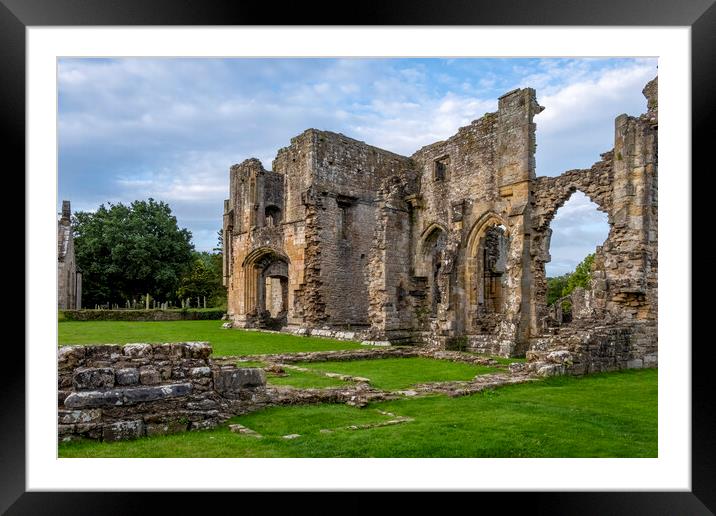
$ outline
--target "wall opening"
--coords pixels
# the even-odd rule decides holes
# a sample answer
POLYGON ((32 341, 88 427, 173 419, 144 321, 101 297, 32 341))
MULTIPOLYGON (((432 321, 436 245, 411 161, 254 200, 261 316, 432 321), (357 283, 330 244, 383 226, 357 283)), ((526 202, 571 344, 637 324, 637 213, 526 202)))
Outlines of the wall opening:
POLYGON ((252 317, 255 324, 260 327, 279 329, 287 324, 288 312, 288 281, 289 277, 287 258, 266 247, 251 253, 244 264, 245 278, 244 294, 246 314, 252 317))
POLYGON ((427 271, 426 269, 428 284, 428 305, 432 316, 436 315, 439 304, 443 301, 442 297, 441 282, 441 272, 443 256, 447 240, 445 231, 440 228, 435 227, 428 235, 425 239, 423 245, 423 256, 427 271))
POLYGON ((279 225, 281 222, 281 209, 274 205, 270 205, 265 208, 265 225, 268 227, 279 225))
POLYGON ((475 302, 472 317, 473 330, 479 333, 490 333, 494 331, 499 321, 499 316, 505 312, 506 274, 506 264, 508 245, 507 231, 505 226, 493 220, 482 231, 472 258, 474 262, 473 298, 475 302))
POLYGON ((448 171, 449 157, 443 157, 438 159, 434 163, 434 181, 442 181, 446 180, 448 171))
POLYGON ((545 273, 547 286, 545 303, 556 321, 561 324, 571 322, 573 301, 569 297, 577 286, 589 290, 591 286, 591 265, 593 256, 608 237, 610 229, 607 215, 581 191, 575 191, 565 203, 559 208, 550 224, 550 233, 548 247, 549 251, 545 265, 545 273))

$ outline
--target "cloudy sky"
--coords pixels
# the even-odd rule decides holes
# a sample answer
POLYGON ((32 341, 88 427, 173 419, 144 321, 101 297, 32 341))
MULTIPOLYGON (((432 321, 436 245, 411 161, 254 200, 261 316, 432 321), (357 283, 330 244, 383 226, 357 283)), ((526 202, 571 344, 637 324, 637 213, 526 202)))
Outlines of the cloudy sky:
MULTIPOLYGON (((534 87, 545 111, 537 116, 537 174, 552 176, 569 169, 588 167, 613 146, 614 117, 622 113, 638 115, 647 109, 641 88, 657 74, 657 59, 184 59, 92 59, 60 59, 58 64, 59 146, 59 212, 62 199, 70 199, 74 211, 95 211, 100 204, 151 198, 168 202, 182 227, 190 229, 197 250, 213 249, 221 224, 223 201, 228 195, 228 167, 250 157, 258 157, 268 170, 278 149, 289 144, 290 138, 311 127, 340 133, 406 156, 425 145, 448 137, 472 120, 497 109, 497 97, 516 87, 534 87)), ((568 272, 607 237, 606 217, 577 192, 555 217, 548 276, 568 272)))

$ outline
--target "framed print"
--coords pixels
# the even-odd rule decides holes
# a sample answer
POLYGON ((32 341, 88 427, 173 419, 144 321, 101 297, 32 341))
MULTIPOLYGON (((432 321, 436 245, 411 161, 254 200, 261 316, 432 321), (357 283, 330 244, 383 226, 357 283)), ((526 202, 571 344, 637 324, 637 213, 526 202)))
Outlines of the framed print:
MULTIPOLYGON (((554 514, 588 513, 711 514, 716 508, 714 493, 713 383, 704 342, 692 338, 692 275, 698 270, 690 263, 692 224, 704 218, 692 215, 692 208, 706 205, 691 198, 692 169, 708 170, 705 140, 711 123, 716 9, 710 1, 644 3, 635 1, 577 6, 548 1, 482 6, 390 3, 358 9, 350 27, 334 19, 318 26, 296 6, 274 13, 253 5, 218 2, 147 3, 0 0, 0 34, 5 72, 3 106, 9 153, 18 159, 14 169, 26 170, 26 270, 27 300, 25 349, 8 346, 4 385, 2 510, 12 514, 36 513, 51 505, 58 512, 92 513, 135 507, 152 491, 260 491, 459 491, 512 503, 512 499, 554 514), (80 81, 89 68, 63 66, 90 58, 96 62, 134 59, 136 63, 173 59, 285 60, 284 73, 308 73, 291 69, 291 60, 368 59, 517 59, 531 57, 554 59, 570 57, 644 59, 647 67, 658 67, 661 123, 658 156, 662 158, 659 232, 665 239, 658 248, 662 267, 659 285, 658 456, 647 458, 470 458, 450 459, 224 458, 67 458, 57 453, 55 392, 46 393, 56 380, 56 309, 44 290, 53 294, 58 269, 47 257, 56 255, 54 206, 43 206, 58 195, 53 178, 62 158, 58 119, 62 110, 58 77, 80 81)), ((236 272, 248 292, 229 300, 233 323, 245 323, 263 308, 269 319, 293 318, 311 308, 300 304, 300 289, 291 282, 296 257, 254 253, 246 249, 246 271, 236 272), (254 284, 247 279, 260 264, 262 269, 254 284)), ((481 306, 507 306, 512 278, 501 283, 500 254, 492 260, 487 242, 496 239, 495 250, 519 241, 515 228, 498 214, 469 240, 475 251, 476 268, 458 272, 491 278, 490 286, 468 279, 463 288, 481 306)), ((437 319, 445 299, 462 299, 443 287, 437 269, 448 263, 440 256, 416 265, 426 279, 424 296, 415 294, 416 286, 397 282, 381 305, 396 311, 418 297, 437 319)), ((420 153, 435 189, 463 173, 453 150, 427 150, 448 137, 438 132, 420 153)), ((339 249, 363 220, 359 187, 332 195, 339 249)), ((231 201, 216 219, 228 256, 241 246, 232 243, 243 200, 232 185, 231 201)), ((276 227, 289 213, 288 202, 263 200, 246 213, 248 224, 276 227)), ((425 222, 421 247, 450 248, 439 237, 440 229, 425 222)), ((450 224, 476 224, 464 203, 451 203, 450 224)), ((278 168, 300 146, 292 139, 289 147, 260 156, 278 168)), ((83 176, 87 182, 117 158, 108 152, 91 164, 98 170, 83 176)), ((164 494, 162 504, 202 507, 200 501, 164 494)), ((498 192, 502 198, 518 198, 518 181, 503 181, 498 192)), ((177 138, 187 137, 197 119, 188 115, 186 127, 173 127, 177 138)), ((406 89, 417 79, 407 72, 389 87, 406 89)), ((127 178, 138 192, 156 178, 127 178)), ((404 181, 402 197, 420 205, 420 195, 409 196, 410 179, 404 181)), ((311 192, 286 192, 309 207, 311 192)), ((490 316, 477 321, 458 319, 457 325, 489 325, 490 316)), ((101 92, 92 100, 99 109, 112 100, 101 92)), ((181 186, 192 192, 211 190, 209 183, 181 186)), ((104 76, 103 80, 125 88, 126 78, 104 76)), ((260 87, 272 88, 283 79, 275 75, 260 87)), ((576 100, 561 112, 565 116, 580 109, 576 100)), ((429 115, 450 117, 449 105, 429 115)), ((222 77, 205 75, 207 89, 222 77)), ((227 104, 223 108, 234 113, 247 107, 227 104)), ((475 118, 492 107, 475 106, 475 118)), ((500 111, 508 102, 510 92, 500 97, 500 111)), ((76 371, 67 388, 81 384, 76 371)), ((224 264, 225 282, 240 281, 232 277, 224 264)), ((291 110, 291 104, 279 104, 277 111, 291 110)), ((186 73, 200 75, 206 70, 198 67, 186 73)), ((197 295, 186 306, 201 306, 197 295)), ((445 349, 460 344, 446 338, 445 349)), ((458 113, 453 119, 462 122, 468 114, 458 113)), ((534 111, 540 112, 538 88, 534 111)), ((341 135, 344 147, 354 141, 341 135)), ((369 245, 360 259, 375 251, 369 245)), ((360 113, 369 124, 372 113, 360 113)), ((510 204, 510 216, 520 215, 510 204)), ((329 96, 328 86, 317 92, 329 96)), ((157 180, 171 181, 170 173, 157 180)), ((571 145, 565 137, 564 154, 571 145)))

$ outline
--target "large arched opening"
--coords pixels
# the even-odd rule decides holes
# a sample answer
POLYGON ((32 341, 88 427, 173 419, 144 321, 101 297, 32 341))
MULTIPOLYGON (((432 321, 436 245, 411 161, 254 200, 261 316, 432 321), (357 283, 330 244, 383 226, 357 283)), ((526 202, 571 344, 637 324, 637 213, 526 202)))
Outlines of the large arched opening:
POLYGON ((467 332, 477 334, 493 333, 505 312, 507 284, 507 255, 509 247, 509 233, 506 223, 496 214, 488 213, 479 219, 472 229, 468 240, 465 273, 465 284, 467 296, 466 311, 465 315, 467 332))
POLYGON ((596 254, 609 236, 610 226, 607 213, 580 190, 573 189, 564 203, 558 207, 548 225, 548 253, 544 271, 546 283, 545 298, 539 301, 546 307, 549 321, 558 324, 565 324, 571 322, 573 315, 573 304, 583 302, 572 298, 577 288, 590 291, 592 269, 596 254))
POLYGON ((427 228, 421 241, 420 251, 416 265, 416 276, 425 278, 426 282, 427 306, 430 317, 437 317, 438 308, 443 301, 443 287, 441 277, 445 248, 447 243, 447 234, 445 230, 441 225, 434 224, 427 228))
POLYGON ((244 298, 247 315, 254 316, 256 325, 271 328, 279 328, 286 325, 288 312, 288 283, 289 277, 288 268, 289 260, 286 255, 274 249, 264 247, 256 250, 249 254, 244 261, 245 281, 244 298))

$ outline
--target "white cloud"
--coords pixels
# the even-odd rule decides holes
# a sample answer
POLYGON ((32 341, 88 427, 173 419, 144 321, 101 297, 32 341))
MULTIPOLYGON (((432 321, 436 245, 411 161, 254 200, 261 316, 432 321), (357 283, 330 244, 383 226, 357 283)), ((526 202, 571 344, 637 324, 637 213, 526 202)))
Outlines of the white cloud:
POLYGON ((573 271, 580 262, 589 254, 595 252, 597 246, 601 246, 609 234, 609 226, 607 222, 607 214, 599 211, 596 204, 590 201, 588 197, 578 190, 570 198, 557 212, 551 226, 553 232, 550 244, 550 253, 552 260, 546 264, 547 277, 557 276, 573 271))
MULTIPOLYGON (((242 60, 239 69, 227 60, 195 59, 134 59, 100 60, 67 59, 59 62, 60 110, 61 187, 69 173, 93 181, 93 186, 76 181, 99 204, 107 200, 126 202, 149 197, 170 202, 180 221, 213 237, 212 231, 200 224, 220 224, 222 203, 228 192, 228 167, 255 155, 269 168, 277 150, 308 127, 338 132, 407 156, 425 145, 450 137, 461 127, 498 107, 495 94, 482 91, 506 83, 505 77, 493 69, 469 76, 451 75, 467 62, 458 60, 435 71, 419 63, 401 64, 391 60, 340 59, 331 61, 313 60, 309 67, 304 60, 242 60)), ((538 175, 552 175, 571 168, 588 167, 613 145, 613 118, 623 111, 638 115, 646 105, 640 90, 654 75, 654 60, 635 60, 605 69, 581 60, 543 60, 538 68, 516 67, 515 85, 536 87, 539 101, 548 109, 537 117, 537 157, 538 175)), ((565 204, 560 213, 574 209, 565 204)))

